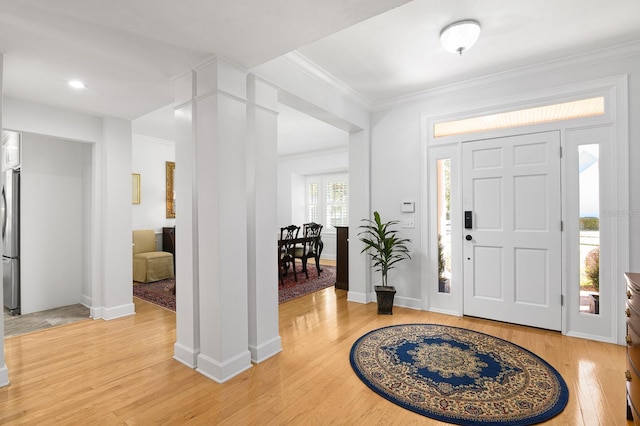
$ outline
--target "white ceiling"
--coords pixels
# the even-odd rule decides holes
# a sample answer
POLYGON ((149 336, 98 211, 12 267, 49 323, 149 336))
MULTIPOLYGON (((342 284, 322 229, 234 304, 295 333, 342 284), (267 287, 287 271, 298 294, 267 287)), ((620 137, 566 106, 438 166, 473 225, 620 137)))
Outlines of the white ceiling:
POLYGON ((640 1, 636 0, 482 0, 416 0, 298 49, 300 53, 366 98, 374 104, 417 92, 454 83, 629 42, 640 40, 640 1), (442 29, 449 24, 464 19, 478 20, 482 28, 478 43, 460 56, 447 52, 440 46, 439 35, 442 29))
MULTIPOLYGON (((372 105, 432 88, 616 45, 640 40, 640 0, 413 0, 205 0, 0 0, 0 52, 4 53, 4 95, 81 112, 133 119, 152 112, 151 117, 158 122, 173 98, 172 77, 216 53, 249 69, 291 51, 295 50, 366 98, 372 105), (483 30, 476 46, 459 56, 444 51, 439 45, 439 33, 444 26, 459 19, 477 19, 483 30), (72 78, 81 78, 89 87, 84 91, 72 91, 65 82, 72 78)), ((283 113, 279 124, 282 130, 296 126, 285 123, 288 114, 283 113)), ((310 146, 310 138, 305 136, 305 146, 310 146)))
POLYGON ((126 0, 0 0, 0 52, 4 53, 4 95, 88 113, 132 119, 171 103, 173 99, 173 83, 170 79, 216 53, 248 69, 403 3, 408 0, 126 0), (83 92, 72 92, 66 85, 66 80, 81 78, 89 88, 83 92))

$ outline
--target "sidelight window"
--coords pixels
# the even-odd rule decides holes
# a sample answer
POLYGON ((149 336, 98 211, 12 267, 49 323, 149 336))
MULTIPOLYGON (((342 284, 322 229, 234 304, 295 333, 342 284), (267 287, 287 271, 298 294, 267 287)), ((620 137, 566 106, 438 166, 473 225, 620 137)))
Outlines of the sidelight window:
POLYGON ((452 246, 451 235, 451 165, 451 159, 439 159, 436 166, 437 170, 437 218, 438 240, 438 293, 451 293, 451 250, 452 246))
POLYGON ((600 184, 599 167, 599 144, 578 145, 579 222, 580 284, 580 309, 582 313, 599 314, 600 291, 599 287, 600 275, 600 211, 599 188, 600 184))

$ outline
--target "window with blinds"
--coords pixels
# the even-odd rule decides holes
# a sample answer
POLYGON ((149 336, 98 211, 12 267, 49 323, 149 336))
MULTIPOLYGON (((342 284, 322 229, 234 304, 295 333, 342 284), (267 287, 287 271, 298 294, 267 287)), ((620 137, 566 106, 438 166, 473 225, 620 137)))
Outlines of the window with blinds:
POLYGON ((341 181, 330 181, 325 184, 325 189, 326 203, 325 201, 326 212, 325 219, 328 225, 332 227, 341 226, 346 226, 348 222, 348 205, 347 182, 343 180, 341 181))
POLYGON ((348 174, 315 175, 307 177, 306 188, 306 202, 307 222, 315 222, 323 225, 325 231, 334 232, 336 226, 348 226, 348 174))
POLYGON ((307 199, 307 222, 312 222, 319 223, 318 214, 318 206, 319 202, 318 193, 318 186, 319 186, 317 182, 312 182, 307 184, 307 190, 308 194, 307 199))

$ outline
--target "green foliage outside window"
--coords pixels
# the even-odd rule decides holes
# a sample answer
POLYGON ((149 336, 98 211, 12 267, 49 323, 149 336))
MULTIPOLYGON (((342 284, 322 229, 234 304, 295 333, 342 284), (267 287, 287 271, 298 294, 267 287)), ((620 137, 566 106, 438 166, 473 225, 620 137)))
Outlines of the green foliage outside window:
POLYGON ((588 253, 585 259, 585 274, 591 284, 595 289, 595 291, 599 291, 599 253, 600 249, 599 248, 595 248, 588 253))
POLYGON ((583 217, 579 218, 579 229, 582 231, 598 231, 599 229, 599 219, 595 217, 583 217))

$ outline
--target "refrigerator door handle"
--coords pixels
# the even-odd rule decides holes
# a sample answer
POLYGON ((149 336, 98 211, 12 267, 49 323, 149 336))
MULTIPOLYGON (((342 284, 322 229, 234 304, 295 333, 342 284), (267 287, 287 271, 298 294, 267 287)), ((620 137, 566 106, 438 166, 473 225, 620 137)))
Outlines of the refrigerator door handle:
POLYGON ((7 202, 6 198, 5 189, 3 185, 2 192, 2 206, 0 207, 1 211, 2 219, 1 217, 2 225, 2 238, 4 239, 6 231, 7 219, 7 202))

